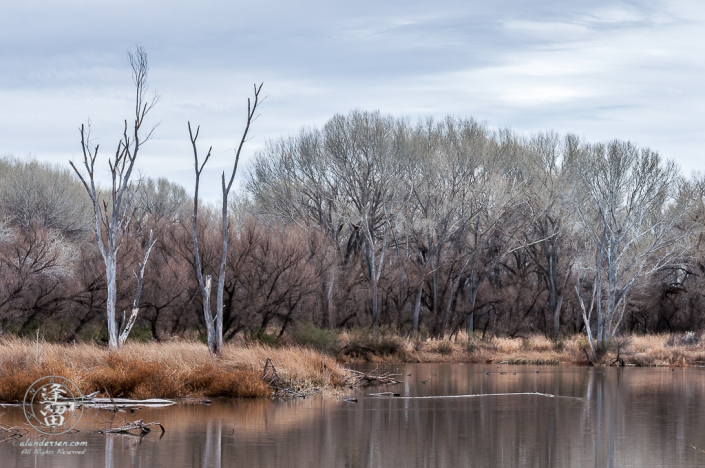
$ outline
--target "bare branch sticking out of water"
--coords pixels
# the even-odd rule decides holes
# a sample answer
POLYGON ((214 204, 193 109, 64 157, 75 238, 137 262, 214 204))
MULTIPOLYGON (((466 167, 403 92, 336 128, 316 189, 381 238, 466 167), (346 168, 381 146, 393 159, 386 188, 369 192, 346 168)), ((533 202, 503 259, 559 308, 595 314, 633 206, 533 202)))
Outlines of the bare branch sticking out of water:
POLYGON ((0 424, 0 443, 21 438, 29 432, 28 430, 17 426, 11 426, 4 424, 0 424))
POLYGON ((137 420, 115 428, 113 428, 101 431, 95 431, 98 433, 111 433, 132 434, 132 431, 139 430, 141 434, 145 434, 151 432, 150 426, 160 426, 163 435, 165 433, 165 429, 160 422, 156 422, 144 423, 142 419, 137 420))

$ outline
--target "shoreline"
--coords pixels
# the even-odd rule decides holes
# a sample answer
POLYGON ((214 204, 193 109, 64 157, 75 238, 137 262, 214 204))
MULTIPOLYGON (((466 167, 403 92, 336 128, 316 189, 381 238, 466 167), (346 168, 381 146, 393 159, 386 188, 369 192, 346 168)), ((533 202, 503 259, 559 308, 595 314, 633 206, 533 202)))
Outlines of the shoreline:
POLYGON ((349 378, 348 371, 332 359, 324 360, 317 351, 299 346, 276 348, 254 343, 244 345, 227 343, 220 358, 216 359, 209 355, 206 345, 199 342, 127 343, 121 351, 111 354, 106 348, 92 343, 62 344, 28 340, 10 337, 0 340, 0 402, 21 402, 27 390, 36 380, 49 375, 61 376, 75 383, 84 395, 95 393, 101 397, 140 399, 155 398, 173 399, 182 398, 270 398, 280 392, 302 395, 327 392, 332 392, 349 378))
POLYGON ((346 336, 344 331, 340 336, 343 346, 337 354, 338 361, 344 364, 362 362, 399 363, 488 363, 526 365, 570 365, 587 366, 591 365, 606 366, 614 365, 660 367, 684 367, 705 365, 705 339, 693 333, 672 334, 637 335, 621 337, 608 344, 607 348, 592 364, 588 358, 589 349, 587 338, 581 335, 574 335, 555 340, 539 335, 517 338, 491 338, 486 340, 461 334, 454 340, 425 339, 421 340, 406 338, 391 334, 385 337, 369 338, 367 342, 358 338, 346 336))
MULTIPOLYGON (((265 345, 258 343, 227 343, 220 359, 211 358, 204 344, 196 342, 128 343, 122 351, 111 355, 106 348, 92 343, 64 344, 7 337, 0 340, 0 402, 20 402, 32 382, 47 375, 60 375, 76 383, 85 396, 96 391, 101 397, 190 399, 197 398, 270 398, 274 396, 302 396, 321 393, 336 394, 355 380, 346 364, 370 362, 383 364, 418 363, 486 363, 524 365, 588 365, 585 337, 577 335, 553 341, 539 335, 522 338, 494 338, 486 340, 461 335, 455 340, 415 339, 388 332, 358 334, 342 331, 324 347, 298 344, 265 345)), ((705 341, 690 332, 682 335, 649 335, 620 338, 601 356, 596 365, 654 366, 685 367, 705 365, 705 341)))

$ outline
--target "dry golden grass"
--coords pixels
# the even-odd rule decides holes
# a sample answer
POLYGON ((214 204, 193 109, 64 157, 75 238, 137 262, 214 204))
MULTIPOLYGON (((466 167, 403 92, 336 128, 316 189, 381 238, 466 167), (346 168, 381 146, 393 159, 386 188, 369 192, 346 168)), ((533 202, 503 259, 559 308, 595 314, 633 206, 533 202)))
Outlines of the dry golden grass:
MULTIPOLYGON (((358 350, 348 354, 339 352, 337 358, 325 357, 318 351, 300 346, 271 347, 252 343, 227 344, 220 359, 211 359, 204 344, 192 342, 144 343, 128 343, 120 353, 110 354, 106 348, 91 344, 68 345, 10 338, 0 339, 0 401, 20 401, 33 381, 47 375, 59 375, 74 381, 85 394, 96 391, 116 397, 148 398, 152 397, 173 398, 192 396, 255 397, 271 396, 272 390, 262 378, 265 361, 270 358, 281 380, 289 389, 303 393, 320 390, 331 391, 342 385, 349 375, 339 362, 369 361, 380 362, 501 362, 513 364, 586 364, 587 338, 577 334, 555 342, 538 335, 525 338, 494 338, 482 340, 476 336, 460 333, 451 340, 405 338, 388 331, 379 335, 343 332, 337 335, 339 349, 358 350)), ((705 338, 691 334, 688 341, 685 335, 653 335, 628 337, 619 352, 626 365, 649 366, 685 366, 705 364, 705 338)), ((598 364, 611 365, 617 357, 614 346, 600 357, 598 364)))
MULTIPOLYGON (((440 340, 433 338, 418 340, 396 336, 398 352, 385 354, 380 353, 372 354, 343 355, 338 358, 349 362, 361 361, 386 362, 499 362, 514 364, 588 364, 587 356, 584 350, 588 347, 587 337, 580 335, 574 335, 553 341, 541 335, 535 335, 524 338, 493 338, 482 340, 475 336, 465 334, 461 332, 451 340, 440 340)), ((620 354, 626 365, 649 366, 684 366, 705 364, 705 336, 687 344, 683 340, 684 335, 660 335, 634 336, 626 337, 626 344, 621 347, 620 354)), ((608 365, 613 363, 617 356, 616 340, 601 357, 597 364, 608 365)), ((344 345, 351 339, 346 335, 341 333, 344 345)), ((365 348, 365 342, 358 345, 365 348)))
POLYGON ((107 391, 112 397, 145 398, 173 398, 191 396, 263 397, 272 395, 272 390, 261 378, 266 359, 270 358, 281 378, 290 383, 291 387, 305 392, 314 388, 331 389, 346 379, 346 371, 332 360, 326 361, 324 370, 321 355, 309 349, 294 347, 280 349, 251 344, 226 345, 221 359, 211 359, 204 344, 187 342, 152 343, 148 344, 128 343, 120 353, 110 354, 105 348, 90 344, 68 345, 10 338, 0 340, 0 401, 21 401, 32 382, 46 375, 61 375, 76 383, 84 394, 107 391))

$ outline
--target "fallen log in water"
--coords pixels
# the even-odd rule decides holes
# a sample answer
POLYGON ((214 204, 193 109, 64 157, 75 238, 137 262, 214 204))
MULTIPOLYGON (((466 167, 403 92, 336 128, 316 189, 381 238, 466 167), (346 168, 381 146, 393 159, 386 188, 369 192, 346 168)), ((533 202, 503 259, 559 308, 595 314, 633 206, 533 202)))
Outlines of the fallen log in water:
POLYGON ((176 401, 156 398, 139 400, 123 398, 85 398, 80 400, 80 404, 86 407, 101 409, 107 409, 115 411, 119 411, 127 409, 138 409, 142 407, 158 408, 159 407, 167 407, 176 404, 176 401))
POLYGON ((115 398, 111 399, 107 398, 93 398, 83 402, 84 405, 103 404, 110 404, 113 402, 119 406, 144 406, 157 407, 170 406, 177 403, 176 401, 156 398, 139 400, 123 398, 115 398))
POLYGON ((404 400, 415 399, 446 399, 469 398, 495 397, 504 396, 531 396, 551 398, 571 399, 581 401, 583 397, 550 394, 538 392, 509 392, 507 393, 492 393, 474 394, 452 395, 445 395, 413 396, 404 396, 399 398, 404 400))

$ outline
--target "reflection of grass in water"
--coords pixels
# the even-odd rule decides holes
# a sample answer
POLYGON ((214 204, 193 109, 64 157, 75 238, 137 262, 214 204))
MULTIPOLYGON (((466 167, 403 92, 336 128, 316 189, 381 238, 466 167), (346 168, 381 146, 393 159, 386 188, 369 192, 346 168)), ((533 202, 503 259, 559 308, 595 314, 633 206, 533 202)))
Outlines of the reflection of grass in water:
POLYGON ((68 345, 9 338, 0 341, 0 401, 20 401, 33 381, 47 375, 59 375, 74 381, 85 394, 97 391, 104 393, 104 386, 111 395, 138 398, 160 397, 171 398, 186 396, 262 397, 271 395, 271 389, 261 380, 263 367, 267 357, 272 360, 280 376, 298 391, 307 391, 315 388, 331 388, 344 380, 347 372, 330 358, 324 364, 319 352, 299 347, 272 348, 258 344, 237 345, 227 344, 221 359, 212 359, 203 344, 186 342, 154 343, 128 343, 121 352, 111 355, 106 348, 91 344, 68 345))

